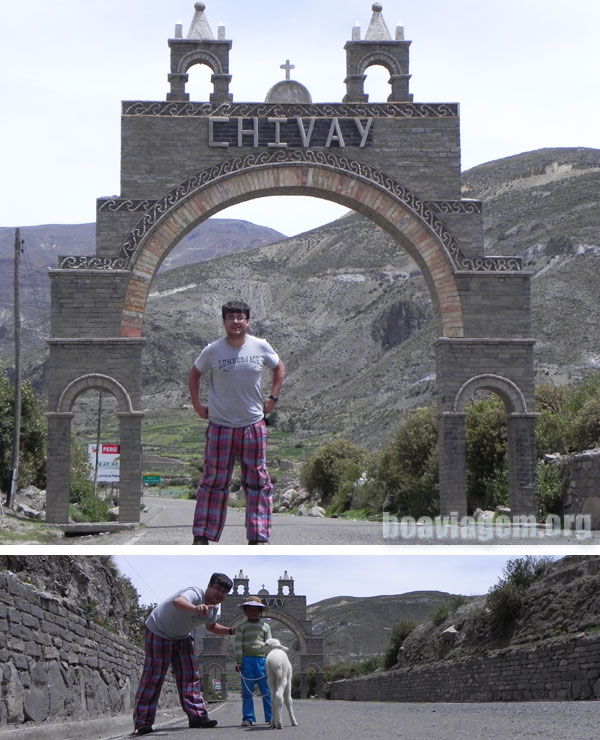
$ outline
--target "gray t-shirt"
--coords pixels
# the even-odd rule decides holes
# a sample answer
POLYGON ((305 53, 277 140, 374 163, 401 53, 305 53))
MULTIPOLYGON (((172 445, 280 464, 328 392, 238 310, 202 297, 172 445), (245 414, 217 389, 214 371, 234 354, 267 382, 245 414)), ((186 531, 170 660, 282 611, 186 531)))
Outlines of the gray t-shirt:
POLYGON ((197 587, 185 587, 158 605, 150 614, 145 624, 148 630, 162 638, 169 639, 184 639, 196 628, 203 624, 212 624, 216 623, 218 611, 216 606, 210 606, 210 612, 205 616, 179 610, 173 605, 173 601, 179 596, 183 596, 194 605, 204 604, 204 591, 197 587))
POLYGON ((194 364, 197 370, 207 377, 208 389, 208 414, 210 422, 229 427, 241 427, 256 423, 263 418, 263 399, 261 385, 262 370, 265 366, 273 370, 279 363, 279 357, 267 341, 247 334, 244 345, 234 348, 224 337, 208 345, 197 358, 194 364))

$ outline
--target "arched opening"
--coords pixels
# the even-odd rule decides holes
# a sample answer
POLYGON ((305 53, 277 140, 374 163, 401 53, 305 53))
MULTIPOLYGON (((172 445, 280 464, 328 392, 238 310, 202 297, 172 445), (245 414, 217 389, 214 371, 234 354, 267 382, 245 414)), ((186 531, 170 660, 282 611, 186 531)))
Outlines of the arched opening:
MULTIPOLYGON (((152 279, 168 253, 182 237, 207 218, 230 205, 277 193, 283 195, 307 194, 339 203, 367 216, 400 243, 422 271, 437 314, 441 320, 442 335, 449 337, 460 337, 464 333, 460 295, 453 272, 454 261, 462 258, 459 247, 427 207, 403 188, 382 188, 376 180, 366 180, 340 170, 341 160, 335 160, 335 169, 327 164, 302 163, 281 161, 267 166, 250 158, 247 168, 238 160, 235 166, 242 167, 242 171, 231 173, 226 170, 211 183, 204 184, 210 172, 188 181, 167 196, 164 202, 155 206, 128 238, 122 248, 123 255, 129 255, 132 273, 125 299, 120 335, 132 337, 140 336, 143 316, 152 279), (180 203, 170 204, 175 197, 180 203)), ((353 163, 346 163, 350 170, 353 163)))
POLYGON ((386 102, 391 93, 390 78, 390 73, 387 67, 380 64, 372 64, 365 70, 366 78, 364 84, 364 91, 368 96, 368 103, 386 102))
MULTIPOLYGON (((97 373, 93 373, 80 376, 69 383, 60 395, 55 410, 47 413, 49 429, 49 435, 59 441, 60 455, 49 455, 47 465, 49 485, 56 484, 56 492, 51 491, 54 505, 46 517, 49 522, 65 523, 69 521, 69 486, 64 486, 64 481, 70 479, 71 457, 72 423, 79 397, 92 391, 97 391, 96 399, 101 397, 105 403, 107 398, 113 398, 108 403, 113 415, 118 418, 118 429, 114 426, 113 433, 120 440, 131 435, 133 439, 139 438, 139 430, 143 413, 133 410, 130 396, 122 384, 109 376, 97 373)), ((118 451, 119 473, 119 492, 118 499, 120 521, 139 521, 139 501, 136 488, 131 486, 131 479, 139 479, 140 465, 136 448, 127 445, 118 451), (121 485, 124 481, 125 494, 121 496, 121 485)), ((87 409, 92 408, 88 402, 87 409)))
POLYGON ((187 72, 188 76, 188 80, 186 84, 185 89, 189 97, 189 102, 203 102, 209 100, 214 86, 211 79, 213 74, 213 70, 208 65, 203 63, 191 65, 187 72))
POLYGON ((456 429, 463 441, 465 461, 471 459, 472 470, 465 470, 465 481, 471 513, 476 509, 493 509, 503 505, 508 506, 513 516, 535 517, 535 484, 536 478, 534 425, 538 414, 529 411, 525 397, 516 384, 508 378, 493 374, 484 374, 473 377, 464 383, 455 397, 453 413, 459 424, 456 429))

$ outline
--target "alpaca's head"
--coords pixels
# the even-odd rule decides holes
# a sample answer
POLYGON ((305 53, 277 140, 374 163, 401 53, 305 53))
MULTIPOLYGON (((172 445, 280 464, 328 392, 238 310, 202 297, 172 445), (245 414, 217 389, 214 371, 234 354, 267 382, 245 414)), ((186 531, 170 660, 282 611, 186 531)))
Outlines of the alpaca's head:
POLYGON ((281 644, 279 640, 275 638, 270 638, 265 641, 265 645, 268 650, 279 649, 286 651, 288 651, 287 647, 281 644))

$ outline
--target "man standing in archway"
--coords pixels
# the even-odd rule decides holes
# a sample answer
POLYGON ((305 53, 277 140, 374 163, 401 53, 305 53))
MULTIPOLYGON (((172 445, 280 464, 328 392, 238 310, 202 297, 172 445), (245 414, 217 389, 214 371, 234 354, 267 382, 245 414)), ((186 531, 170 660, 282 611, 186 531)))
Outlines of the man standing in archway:
POLYGON ((205 347, 194 363, 187 380, 194 409, 200 417, 209 421, 206 436, 203 476, 199 484, 193 527, 194 544, 207 544, 211 541, 218 541, 225 523, 230 482, 236 457, 241 461, 241 483, 246 495, 246 529, 249 544, 269 544, 272 514, 271 483, 266 465, 266 453, 268 433, 264 417, 275 408, 285 374, 285 368, 278 355, 267 341, 248 334, 250 307, 242 301, 230 301, 222 306, 222 317, 226 335, 205 347), (272 371, 271 393, 267 399, 263 399, 261 387, 262 372, 265 366, 272 371), (208 386, 208 405, 201 404, 199 395, 200 381, 206 376, 208 386))

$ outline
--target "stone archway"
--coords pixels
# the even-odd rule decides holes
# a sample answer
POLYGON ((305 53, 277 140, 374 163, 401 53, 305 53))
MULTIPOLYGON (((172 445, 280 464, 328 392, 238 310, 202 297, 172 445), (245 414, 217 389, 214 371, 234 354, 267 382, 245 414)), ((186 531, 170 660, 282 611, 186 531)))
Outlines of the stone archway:
POLYGON ((141 492, 141 380, 142 322, 152 279, 165 256, 190 229, 229 205, 269 195, 311 195, 345 205, 379 224, 418 263, 428 287, 440 331, 435 341, 441 513, 467 513, 460 409, 455 404, 476 385, 469 382, 476 377, 503 377, 508 384, 494 388, 510 397, 509 388, 515 386, 524 400, 509 416, 516 454, 510 495, 520 513, 535 513, 534 381, 530 305, 530 278, 518 257, 492 257, 484 254, 482 203, 461 198, 459 109, 457 103, 414 103, 409 90, 409 46, 401 26, 391 39, 377 2, 364 40, 355 28, 345 47, 347 67, 346 92, 342 103, 233 103, 229 91, 229 52, 231 45, 221 27, 216 41, 209 29, 202 2, 197 4, 189 36, 183 40, 180 27, 169 41, 171 56, 170 90, 165 101, 123 101, 121 125, 121 196, 98 199, 95 256, 60 256, 58 269, 50 271, 52 312, 48 382, 49 411, 47 521, 67 522, 68 441, 71 421, 60 408, 72 383, 82 376, 107 375, 124 388, 132 404, 121 420, 121 501, 129 502, 119 518, 138 521, 141 492), (383 64, 390 72, 391 95, 386 103, 369 103, 363 91, 364 71, 373 64, 383 64), (195 64, 206 64, 214 71, 209 102, 190 102, 185 89, 188 68, 195 64))
MULTIPOLYGON (((52 505, 47 514, 47 522, 64 523, 68 521, 69 485, 55 485, 61 481, 70 481, 70 471, 71 425, 73 417, 73 405, 79 396, 91 390, 98 390, 110 394, 115 398, 118 408, 116 415, 119 420, 119 438, 129 438, 140 433, 143 412, 134 410, 131 399, 125 387, 112 377, 99 373, 90 373, 80 376, 71 381, 62 392, 58 400, 55 411, 47 412, 49 435, 49 451, 47 464, 48 494, 55 494, 52 498, 52 505)), ((134 485, 121 485, 119 499, 119 512, 120 520, 126 522, 139 522, 139 496, 134 485)), ((133 447, 127 445, 122 448, 120 457, 121 483, 134 482, 141 474, 141 454, 137 456, 133 447)))
MULTIPOLYGON (((183 236, 209 217, 233 204, 263 196, 304 194, 327 199, 348 207, 368 217, 394 238, 420 267, 429 288, 435 312, 440 318, 443 337, 461 337, 465 333, 460 294, 454 275, 456 269, 470 270, 475 263, 463 255, 456 241, 427 205, 406 188, 381 172, 334 154, 322 155, 278 151, 269 155, 230 160, 219 166, 206 169, 176 187, 149 210, 133 229, 121 247, 119 261, 132 272, 126 291, 120 330, 120 336, 137 337, 141 335, 145 304, 152 280, 165 257, 183 236)), ((483 258, 488 270, 498 269, 498 262, 492 258, 483 258)))
MULTIPOLYGON (((307 672, 311 667, 317 671, 317 686, 319 699, 324 697, 324 643, 323 638, 312 633, 312 623, 307 614, 306 596, 294 594, 294 579, 287 575, 287 570, 283 577, 279 578, 277 595, 272 596, 263 588, 258 595, 267 607, 266 617, 282 624, 290 630, 298 642, 300 663, 300 689, 302 698, 306 698, 308 694, 307 672), (289 593, 283 594, 284 589, 288 589, 289 593)), ((208 685, 210 670, 216 668, 221 673, 221 699, 227 698, 227 660, 229 645, 229 639, 206 635, 203 640, 203 681, 208 685)), ((246 619, 245 614, 238 609, 249 594, 249 579, 241 572, 234 580, 234 590, 221 606, 221 623, 231 627, 236 627, 246 619)))
MULTIPOLYGON (((505 407, 508 438, 509 490, 511 511, 514 517, 528 517, 535 516, 536 467, 535 460, 535 422, 539 414, 528 409, 527 401, 519 387, 510 379, 491 373, 473 376, 462 385, 455 397, 452 412, 446 416, 448 421, 452 420, 455 426, 453 437, 457 448, 456 452, 458 459, 466 461, 465 419, 466 415, 465 408, 469 400, 480 390, 491 392, 500 397, 505 407)), ((455 468, 457 475, 454 485, 466 488, 466 466, 455 468)))

